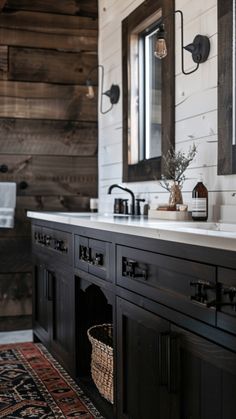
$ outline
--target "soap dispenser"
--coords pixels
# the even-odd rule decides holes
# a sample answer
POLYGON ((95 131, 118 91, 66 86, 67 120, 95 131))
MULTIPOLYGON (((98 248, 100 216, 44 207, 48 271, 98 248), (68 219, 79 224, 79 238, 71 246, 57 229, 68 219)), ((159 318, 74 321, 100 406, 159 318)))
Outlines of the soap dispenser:
POLYGON ((200 174, 198 182, 194 188, 192 192, 192 219, 195 221, 206 221, 208 217, 208 191, 206 187, 203 183, 203 179, 202 174, 200 174))
POLYGON ((145 199, 136 198, 136 202, 135 215, 140 216, 141 214, 140 202, 145 202, 145 199))

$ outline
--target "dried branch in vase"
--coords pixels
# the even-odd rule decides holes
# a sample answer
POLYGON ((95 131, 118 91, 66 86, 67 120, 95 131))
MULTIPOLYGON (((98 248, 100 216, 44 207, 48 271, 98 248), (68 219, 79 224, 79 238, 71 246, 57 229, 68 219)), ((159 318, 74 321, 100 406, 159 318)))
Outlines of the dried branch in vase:
POLYGON ((174 206, 177 204, 183 204, 181 189, 186 178, 185 176, 185 172, 188 167, 195 157, 197 152, 197 148, 194 143, 189 149, 188 153, 186 154, 181 151, 176 151, 173 147, 169 149, 166 155, 163 155, 164 165, 164 174, 161 175, 161 179, 160 184, 163 188, 170 192, 169 205, 174 206))
POLYGON ((197 148, 194 143, 189 149, 188 153, 186 154, 181 151, 176 151, 173 147, 169 149, 166 155, 163 155, 164 165, 164 170, 165 174, 162 174, 160 184, 163 188, 169 191, 173 182, 178 184, 181 189, 186 178, 184 173, 191 163, 195 157, 197 152, 197 148))

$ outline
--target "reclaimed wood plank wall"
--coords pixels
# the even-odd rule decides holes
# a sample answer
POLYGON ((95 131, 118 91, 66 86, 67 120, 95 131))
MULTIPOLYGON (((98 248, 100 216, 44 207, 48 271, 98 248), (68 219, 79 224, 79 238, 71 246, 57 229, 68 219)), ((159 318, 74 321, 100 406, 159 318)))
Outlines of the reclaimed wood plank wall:
MULTIPOLYGON (((0 230, 0 330, 15 329, 29 326, 31 317, 31 287, 30 224, 25 217, 27 209, 50 210, 64 210, 82 211, 89 209, 89 197, 97 197, 97 107, 96 100, 92 101, 86 98, 86 78, 91 68, 97 65, 98 29, 98 9, 97 0, 0 0, 0 164, 6 164, 9 169, 7 173, 0 173, 0 182, 9 181, 17 182, 17 203, 15 229, 11 230, 0 230), (25 182, 26 189, 20 189, 21 182, 25 182)), ((95 85, 97 82, 96 70, 93 74, 95 85)))

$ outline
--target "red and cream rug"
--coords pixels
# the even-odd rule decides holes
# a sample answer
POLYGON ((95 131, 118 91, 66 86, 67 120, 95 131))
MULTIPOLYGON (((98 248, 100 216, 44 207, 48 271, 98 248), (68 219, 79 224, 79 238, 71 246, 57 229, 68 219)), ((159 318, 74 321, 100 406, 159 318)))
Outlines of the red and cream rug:
POLYGON ((102 419, 102 417, 82 391, 63 369, 47 351, 41 344, 27 343, 18 343, 20 344, 0 345, 0 418, 37 418, 48 419, 59 418, 73 418, 92 419, 97 418, 102 419))

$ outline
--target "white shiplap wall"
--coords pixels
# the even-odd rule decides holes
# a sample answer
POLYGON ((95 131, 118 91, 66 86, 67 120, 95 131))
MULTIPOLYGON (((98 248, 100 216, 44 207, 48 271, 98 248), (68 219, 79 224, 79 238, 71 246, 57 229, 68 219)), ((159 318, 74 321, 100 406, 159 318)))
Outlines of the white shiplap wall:
MULTIPOLYGON (((232 198, 232 191, 236 191, 236 175, 228 176, 217 176, 217 0, 176 0, 176 9, 181 9, 184 14, 184 32, 185 44, 189 44, 197 33, 204 34, 210 36, 211 50, 208 61, 201 65, 197 72, 186 77, 182 74, 180 68, 180 33, 179 16, 176 17, 176 148, 187 151, 193 140, 198 146, 198 155, 187 172, 187 178, 183 190, 184 202, 191 203, 191 192, 197 180, 199 173, 203 173, 205 183, 209 192, 209 203, 212 210, 213 205, 236 203, 236 198, 232 198)), ((143 2, 143 0, 99 0, 99 20, 100 24, 99 53, 99 62, 105 66, 105 91, 113 83, 119 84, 122 92, 121 32, 121 22, 127 15, 143 2)), ((99 200, 100 210, 107 211, 112 209, 112 202, 115 197, 106 195, 109 184, 122 182, 122 97, 118 104, 106 115, 99 114, 99 200)), ((168 195, 159 185, 157 181, 151 181, 125 184, 141 197, 146 197, 154 207, 157 203, 168 201, 168 195)), ((190 53, 186 53, 185 59, 186 67, 190 69, 193 64, 190 53)), ((119 190, 115 189, 114 195, 119 196, 119 190)))

